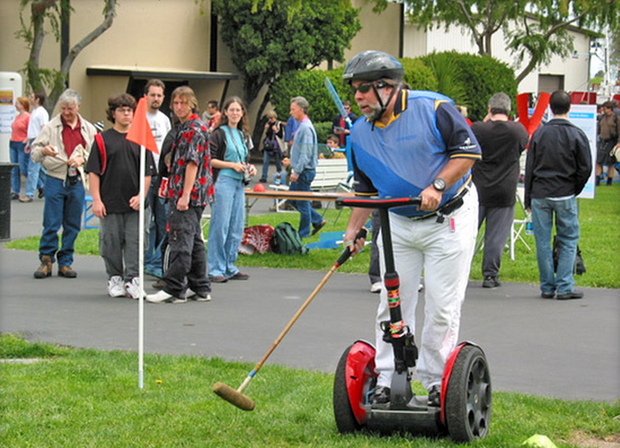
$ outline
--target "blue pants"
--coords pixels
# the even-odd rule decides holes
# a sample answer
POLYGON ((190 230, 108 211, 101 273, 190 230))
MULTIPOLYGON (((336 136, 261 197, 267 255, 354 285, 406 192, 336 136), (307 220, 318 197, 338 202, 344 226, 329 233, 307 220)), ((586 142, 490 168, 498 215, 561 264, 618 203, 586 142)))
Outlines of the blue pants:
POLYGON ((21 175, 28 176, 28 166, 30 159, 30 154, 26 154, 24 151, 25 145, 23 142, 15 141, 10 141, 10 162, 19 165, 12 169, 11 184, 12 193, 20 194, 21 188, 21 175))
POLYGON ((540 288, 542 292, 564 294, 572 292, 574 285, 573 273, 577 244, 579 237, 579 225, 576 201, 574 197, 566 200, 532 199, 532 220, 536 246, 537 259, 540 276, 540 288), (557 273, 554 273, 554 267, 551 243, 551 235, 554 222, 554 213, 557 238, 559 243, 560 251, 557 273))
POLYGON ((168 218, 168 206, 165 202, 165 198, 161 198, 158 194, 159 180, 158 176, 154 176, 154 180, 151 184, 147 198, 150 213, 150 217, 148 225, 148 245, 145 256, 145 267, 151 270, 161 270, 162 266, 161 264, 162 256, 160 248, 163 240, 166 234, 166 226, 168 218))
MULTIPOLYGON (((30 198, 34 198, 34 195, 37 188, 43 188, 44 186, 45 171, 41 166, 41 162, 37 163, 30 159, 28 164, 27 175, 27 182, 25 188, 25 195, 30 198)), ((35 139, 29 139, 31 149, 32 148, 32 144, 35 139)))
POLYGON ((265 150, 263 152, 263 163, 262 178, 268 179, 268 174, 270 158, 273 156, 277 174, 282 172, 281 156, 279 151, 275 151, 275 152, 271 154, 265 150))
MULTIPOLYGON (((299 233, 301 238, 309 237, 311 232, 311 225, 318 225, 323 221, 323 217, 311 207, 310 201, 290 200, 288 202, 300 212, 300 218, 299 233)), ((316 170, 312 169, 313 170, 305 170, 301 173, 296 181, 291 183, 289 187, 289 191, 311 191, 311 184, 316 174, 316 170)))
POLYGON ((44 255, 50 256, 53 261, 56 256, 59 266, 72 266, 73 260, 75 241, 80 231, 85 193, 81 180, 74 185, 47 175, 45 186, 45 199, 43 217, 43 231, 40 242, 39 253, 40 258, 44 255), (62 225, 63 230, 62 235, 62 246, 59 251, 58 232, 62 225))
POLYGON ((243 236, 245 204, 244 186, 242 180, 220 175, 214 186, 214 194, 215 200, 211 207, 211 218, 209 227, 208 250, 209 275, 214 276, 223 276, 229 278, 237 274, 240 270, 235 266, 238 256, 238 250, 243 236))

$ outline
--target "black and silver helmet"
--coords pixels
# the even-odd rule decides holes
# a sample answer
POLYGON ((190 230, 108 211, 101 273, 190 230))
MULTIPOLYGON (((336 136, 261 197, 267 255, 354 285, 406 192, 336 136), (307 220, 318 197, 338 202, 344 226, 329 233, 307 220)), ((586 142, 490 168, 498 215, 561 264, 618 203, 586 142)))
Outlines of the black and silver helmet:
POLYGON ((373 81, 381 79, 392 79, 399 83, 402 80, 404 72, 403 66, 396 58, 389 54, 384 52, 373 50, 368 50, 358 54, 352 58, 346 67, 343 76, 343 80, 349 84, 354 80, 369 81, 373 81))

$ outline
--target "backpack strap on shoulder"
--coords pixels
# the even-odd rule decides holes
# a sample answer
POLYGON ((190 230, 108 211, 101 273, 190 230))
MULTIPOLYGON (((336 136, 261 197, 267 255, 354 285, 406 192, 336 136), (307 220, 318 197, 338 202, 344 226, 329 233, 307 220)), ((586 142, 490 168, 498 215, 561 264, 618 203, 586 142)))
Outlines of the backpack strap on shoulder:
POLYGON ((103 175, 105 171, 106 167, 106 160, 107 162, 106 151, 104 141, 102 136, 99 132, 95 136, 95 140, 99 149, 100 153, 101 165, 101 175, 103 175))

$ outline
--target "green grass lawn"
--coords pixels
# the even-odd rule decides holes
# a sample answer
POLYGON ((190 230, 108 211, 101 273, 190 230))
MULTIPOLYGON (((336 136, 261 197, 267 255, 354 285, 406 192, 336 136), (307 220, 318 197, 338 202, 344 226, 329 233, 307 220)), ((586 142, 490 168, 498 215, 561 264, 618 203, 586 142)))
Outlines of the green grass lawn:
MULTIPOLYGON (((620 264, 620 233, 618 224, 620 217, 620 185, 615 183, 612 187, 602 186, 596 189, 597 199, 583 199, 579 200, 580 212, 581 238, 579 244, 587 270, 584 275, 575 277, 578 286, 613 288, 620 288, 620 276, 617 271, 620 264)), ((271 253, 239 256, 238 266, 252 266, 327 271, 338 258, 340 251, 336 249, 324 250, 317 249, 304 256, 284 256, 271 253)), ((538 283, 538 270, 536 261, 534 236, 522 235, 532 249, 530 252, 521 242, 517 242, 515 262, 511 260, 506 249, 502 262, 500 277, 502 281, 513 282, 538 283)), ((262 215, 251 215, 249 221, 250 225, 269 224, 275 227, 279 222, 289 221, 297 228, 299 221, 299 213, 273 213, 262 215)), ((324 214, 328 223, 321 233, 344 231, 349 215, 349 209, 335 210, 332 205, 324 214)), ((81 232, 76 243, 76 253, 98 255, 98 230, 87 230, 81 232)), ((342 272, 367 273, 370 251, 366 250, 338 269, 342 272)), ((9 248, 29 250, 38 250, 39 236, 6 243, 9 248)), ((472 260, 471 279, 482 280, 481 267, 482 254, 480 250, 472 260)), ((311 243, 319 240, 319 234, 304 241, 311 243)), ((517 218, 522 218, 522 214, 517 214, 517 218)))
MULTIPOLYGON (((13 448, 120 447, 363 447, 457 447, 449 438, 423 438, 406 435, 381 436, 367 433, 340 436, 337 432, 332 411, 332 374, 291 369, 274 365, 266 365, 244 392, 257 403, 253 412, 241 411, 210 392, 212 385, 219 380, 236 389, 253 365, 189 356, 145 355, 145 386, 141 391, 137 385, 137 354, 127 352, 109 352, 61 347, 44 343, 29 343, 13 335, 0 335, 0 359, 38 358, 39 362, 27 364, 0 363, 0 446, 13 448)), ((494 393, 490 435, 470 444, 477 447, 515 447, 534 434, 546 434, 559 448, 584 446, 617 447, 620 442, 620 403, 571 402, 511 393, 494 393), (605 440, 616 444, 604 445, 605 440)))

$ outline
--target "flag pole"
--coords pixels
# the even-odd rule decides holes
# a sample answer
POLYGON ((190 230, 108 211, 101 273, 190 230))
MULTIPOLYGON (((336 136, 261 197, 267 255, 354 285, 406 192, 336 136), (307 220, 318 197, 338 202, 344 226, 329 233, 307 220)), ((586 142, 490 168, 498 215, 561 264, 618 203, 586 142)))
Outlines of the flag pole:
POLYGON ((139 339, 138 343, 139 347, 139 364, 138 368, 139 380, 139 388, 143 390, 144 384, 144 231, 145 221, 144 217, 145 213, 145 161, 146 157, 145 150, 145 145, 140 145, 140 196, 139 219, 139 289, 140 293, 139 300, 139 339))
POLYGON ((149 187, 145 185, 146 169, 146 149, 158 154, 158 148, 147 119, 147 101, 146 97, 142 97, 138 102, 131 125, 127 134, 126 139, 140 146, 140 164, 139 171, 140 185, 139 196, 140 200, 139 209, 139 289, 140 294, 138 301, 139 306, 138 339, 138 351, 139 357, 138 364, 139 388, 143 390, 144 384, 144 302, 145 298, 144 293, 144 253, 145 219, 145 200, 146 192, 149 187))

